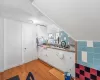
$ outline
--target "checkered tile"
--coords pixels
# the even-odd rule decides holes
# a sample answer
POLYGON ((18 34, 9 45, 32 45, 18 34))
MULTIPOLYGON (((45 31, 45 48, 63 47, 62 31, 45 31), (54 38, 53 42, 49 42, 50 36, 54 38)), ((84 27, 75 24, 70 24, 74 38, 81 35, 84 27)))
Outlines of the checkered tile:
POLYGON ((76 78, 78 78, 78 80, 100 80, 100 71, 87 67, 79 64, 76 64, 76 78))

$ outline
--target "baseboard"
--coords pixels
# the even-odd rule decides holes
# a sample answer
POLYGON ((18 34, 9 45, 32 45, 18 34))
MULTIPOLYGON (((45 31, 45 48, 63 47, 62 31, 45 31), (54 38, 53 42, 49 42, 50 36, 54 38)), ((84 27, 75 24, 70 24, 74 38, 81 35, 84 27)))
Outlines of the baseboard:
POLYGON ((22 63, 18 64, 17 64, 7 67, 8 68, 4 68, 4 71, 17 67, 22 65, 22 63))
MULTIPOLYGON (((31 62, 30 60, 29 62, 17 64, 12 66, 7 67, 9 68, 3 68, 5 69, 1 72, 3 72, 10 69, 15 68, 28 63, 31 62)), ((35 59, 36 60, 39 60, 37 59, 39 58, 35 59)), ((33 59, 32 62, 33 61, 34 61, 33 59)))

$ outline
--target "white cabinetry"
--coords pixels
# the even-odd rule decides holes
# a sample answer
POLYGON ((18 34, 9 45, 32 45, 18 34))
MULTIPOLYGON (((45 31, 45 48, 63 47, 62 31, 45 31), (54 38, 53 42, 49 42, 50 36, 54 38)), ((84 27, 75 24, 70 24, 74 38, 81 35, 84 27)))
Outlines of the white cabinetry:
POLYGON ((48 51, 42 48, 39 48, 39 50, 38 57, 45 62, 48 62, 48 54, 47 56, 48 53, 46 52, 48 51))
POLYGON ((39 58, 52 66, 64 72, 69 72, 73 75, 71 76, 75 76, 75 53, 71 52, 63 51, 49 48, 45 49, 41 48, 39 48, 39 52, 38 55, 39 53, 39 58), (64 58, 62 59, 57 55, 62 54, 64 55, 64 58))

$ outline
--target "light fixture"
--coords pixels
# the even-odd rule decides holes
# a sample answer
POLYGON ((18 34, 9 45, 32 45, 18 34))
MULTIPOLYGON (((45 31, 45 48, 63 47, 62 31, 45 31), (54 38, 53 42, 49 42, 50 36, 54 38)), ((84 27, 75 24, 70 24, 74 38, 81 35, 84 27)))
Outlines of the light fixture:
POLYGON ((33 19, 34 24, 40 23, 39 22, 39 20, 35 19, 33 19))

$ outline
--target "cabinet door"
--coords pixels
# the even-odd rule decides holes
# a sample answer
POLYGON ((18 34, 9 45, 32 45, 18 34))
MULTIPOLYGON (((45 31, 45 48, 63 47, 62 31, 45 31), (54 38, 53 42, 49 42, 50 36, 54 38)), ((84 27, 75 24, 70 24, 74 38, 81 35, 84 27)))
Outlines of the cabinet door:
POLYGON ((71 52, 65 52, 64 57, 65 55, 64 61, 66 65, 65 64, 66 70, 68 73, 69 71, 74 78, 75 76, 75 53, 71 52))
POLYGON ((40 49, 39 52, 39 58, 44 61, 56 68, 64 72, 69 72, 73 75, 71 76, 75 76, 75 54, 71 52, 69 52, 58 50, 48 48, 47 50, 43 49, 40 49), (62 60, 58 55, 59 53, 62 54, 60 53, 64 54, 64 58, 62 60))
POLYGON ((38 55, 39 59, 43 60, 43 61, 48 63, 48 51, 45 49, 40 47, 38 53, 38 55))
POLYGON ((56 68, 57 68, 63 71, 65 70, 65 65, 63 61, 63 59, 61 59, 58 57, 59 51, 59 50, 52 49, 48 49, 48 63, 56 68))
POLYGON ((51 65, 53 65, 54 58, 55 57, 51 54, 55 52, 50 49, 48 47, 46 53, 47 51, 48 61, 47 63, 51 65))
POLYGON ((70 52, 67 52, 53 49, 48 49, 48 63, 57 68, 63 71, 64 72, 69 71, 67 70, 71 71, 70 70, 73 66, 75 62, 75 60, 74 53, 70 52), (64 58, 62 59, 57 55, 62 54, 64 55, 64 58))

